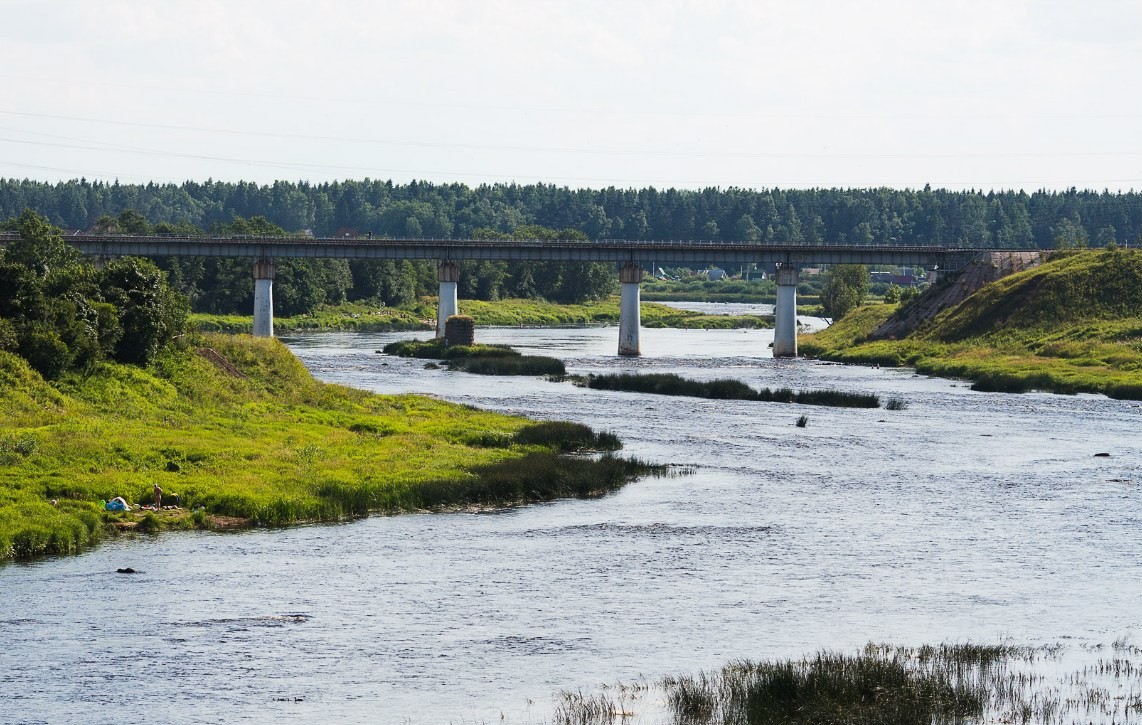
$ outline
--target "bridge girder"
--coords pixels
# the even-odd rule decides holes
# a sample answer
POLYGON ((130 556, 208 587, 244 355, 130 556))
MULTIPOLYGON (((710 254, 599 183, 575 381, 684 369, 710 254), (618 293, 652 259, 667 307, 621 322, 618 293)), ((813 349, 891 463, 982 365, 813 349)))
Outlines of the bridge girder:
MULTIPOLYGON (((192 237, 73 234, 63 239, 89 256, 192 256, 264 259, 305 258, 542 261, 634 263, 647 269, 663 265, 719 264, 726 265, 778 263, 791 266, 814 266, 824 264, 891 264, 955 270, 990 249, 930 246, 680 241, 599 240, 595 241, 494 240, 427 240, 421 239, 192 237)), ((0 234, 0 244, 15 238, 13 234, 0 234)))

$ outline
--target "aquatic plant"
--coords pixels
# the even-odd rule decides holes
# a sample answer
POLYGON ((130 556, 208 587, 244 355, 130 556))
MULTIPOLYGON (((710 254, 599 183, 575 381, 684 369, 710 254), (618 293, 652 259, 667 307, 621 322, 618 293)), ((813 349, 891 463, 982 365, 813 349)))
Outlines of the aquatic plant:
POLYGON ((669 721, 681 725, 853 725, 951 725, 955 723, 1010 723, 1137 722, 1142 714, 1142 667, 1129 658, 1142 650, 1122 638, 1114 642, 1110 656, 1101 656, 1104 644, 1084 644, 1078 662, 1062 643, 1039 645, 955 643, 909 647, 870 643, 855 655, 824 652, 798 659, 732 662, 716 671, 661 679, 657 683, 607 686, 601 694, 561 692, 557 698, 554 723, 614 723, 633 713, 648 687, 660 692, 669 709, 669 721))
POLYGON ((677 678, 668 688, 668 702, 677 720, 688 723, 835 723, 880 725, 953 722, 983 714, 984 694, 981 688, 939 669, 909 666, 897 659, 872 656, 824 653, 798 661, 762 662, 743 661, 732 663, 713 675, 677 678))
POLYGON ((567 373, 564 364, 560 359, 544 356, 525 356, 517 354, 513 356, 477 356, 448 360, 448 370, 487 375, 539 376, 562 376, 567 373))
POLYGON ((523 445, 538 445, 550 447, 563 452, 578 452, 590 450, 611 451, 620 449, 622 444, 615 434, 607 432, 597 432, 583 424, 561 421, 545 421, 531 424, 519 429, 514 436, 514 442, 523 445))
POLYGON ((813 391, 796 391, 786 388, 772 390, 768 388, 754 389, 743 382, 731 379, 718 379, 710 381, 699 381, 682 377, 673 373, 619 373, 602 375, 590 375, 580 380, 581 384, 593 389, 633 392, 717 399, 793 403, 839 407, 874 408, 880 404, 876 395, 831 390, 813 391))

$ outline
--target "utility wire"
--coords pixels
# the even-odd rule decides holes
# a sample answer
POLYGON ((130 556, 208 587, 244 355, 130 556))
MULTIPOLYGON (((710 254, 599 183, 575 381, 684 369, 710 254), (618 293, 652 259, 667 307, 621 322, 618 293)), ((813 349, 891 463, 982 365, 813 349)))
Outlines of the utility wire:
POLYGON ((1016 159, 1037 158, 1084 158, 1142 156, 1142 150, 1093 151, 1009 152, 889 153, 811 152, 690 151, 676 150, 598 149, 594 148, 428 142, 259 131, 139 122, 15 111, 0 109, 0 115, 57 120, 135 128, 142 128, 253 137, 319 141, 342 143, 485 151, 511 151, 529 153, 557 153, 583 155, 676 157, 681 158, 826 159, 917 159, 1004 158, 1016 159))

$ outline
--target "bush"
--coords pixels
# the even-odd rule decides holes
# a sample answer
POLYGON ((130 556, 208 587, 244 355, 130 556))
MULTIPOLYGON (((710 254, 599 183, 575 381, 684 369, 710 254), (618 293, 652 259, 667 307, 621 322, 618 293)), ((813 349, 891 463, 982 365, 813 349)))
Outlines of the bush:
POLYGON ((18 352, 30 365, 46 379, 55 380, 71 365, 72 357, 70 350, 55 330, 49 327, 37 325, 20 336, 18 352))
POLYGON ((18 349, 19 343, 15 326, 8 320, 4 318, 0 318, 0 351, 14 352, 18 349))

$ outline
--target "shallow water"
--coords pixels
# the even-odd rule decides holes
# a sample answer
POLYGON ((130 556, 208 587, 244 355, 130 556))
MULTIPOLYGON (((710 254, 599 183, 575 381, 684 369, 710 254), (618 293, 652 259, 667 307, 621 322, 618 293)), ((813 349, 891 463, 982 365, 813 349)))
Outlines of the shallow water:
POLYGON ((735 377, 760 386, 866 391, 907 400, 906 411, 856 410, 593 391, 536 379, 493 378, 423 369, 424 362, 375 354, 386 342, 409 335, 319 334, 286 340, 319 378, 384 392, 416 391, 534 418, 576 420, 619 433, 632 456, 695 467, 693 475, 641 480, 604 499, 565 501, 493 513, 379 517, 347 524, 231 534, 179 533, 109 542, 82 556, 0 567, 0 722, 501 722, 541 722, 550 715, 553 691, 719 667, 731 658, 796 656, 825 647, 851 651, 871 640, 910 644, 945 641, 1100 644, 1139 636, 1142 592, 1142 406, 1100 397, 972 393, 963 383, 919 377, 911 372, 769 358, 772 331, 643 330, 641 359, 618 359, 616 328, 544 330, 479 330, 479 339, 564 358, 571 372, 670 370, 698 378, 735 377), (134 566, 139 575, 114 575, 121 566, 134 566), (806 429, 793 426, 801 413, 810 417, 806 429))

